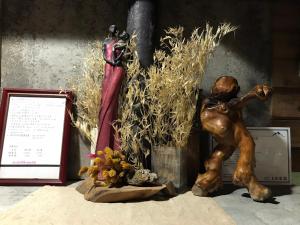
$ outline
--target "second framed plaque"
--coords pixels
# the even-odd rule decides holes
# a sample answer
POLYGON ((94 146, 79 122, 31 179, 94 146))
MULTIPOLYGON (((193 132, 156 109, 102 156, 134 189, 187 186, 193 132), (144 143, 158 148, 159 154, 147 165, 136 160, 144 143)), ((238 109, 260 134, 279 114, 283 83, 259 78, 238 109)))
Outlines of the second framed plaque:
MULTIPOLYGON (((292 185, 291 174, 291 151, 290 128, 286 127, 248 127, 248 129, 253 138, 256 145, 255 152, 256 163, 255 172, 258 180, 264 184, 269 185, 292 185)), ((236 167, 236 164, 239 158, 239 150, 237 149, 232 155, 232 156, 223 163, 222 174, 223 181, 226 183, 232 181, 232 176, 236 167)), ((215 141, 212 139, 211 143, 212 146, 211 151, 216 145, 215 141)))

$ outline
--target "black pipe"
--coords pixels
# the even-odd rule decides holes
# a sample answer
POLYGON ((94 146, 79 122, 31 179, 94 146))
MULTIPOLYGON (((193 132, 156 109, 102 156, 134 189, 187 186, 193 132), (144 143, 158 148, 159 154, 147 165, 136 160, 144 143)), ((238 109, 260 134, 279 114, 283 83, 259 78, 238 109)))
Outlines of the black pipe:
MULTIPOLYGON (((154 50, 153 39, 154 28, 155 20, 154 22, 155 14, 155 0, 129 0, 129 6, 127 22, 127 31, 131 36, 134 32, 137 37, 137 50, 140 62, 142 67, 147 68, 152 64, 153 60, 153 54, 154 50)), ((151 158, 149 154, 139 154, 139 161, 143 164, 144 168, 151 169, 151 158)), ((140 102, 134 102, 135 113, 137 117, 141 117, 139 108, 141 107, 140 102)), ((151 152, 151 144, 143 136, 143 147, 151 152)), ((142 89, 143 89, 145 81, 142 76, 138 78, 142 89)), ((139 125, 135 125, 132 129, 139 129, 139 125)))
POLYGON ((155 21, 155 0, 129 0, 129 6, 127 22, 127 31, 131 36, 134 32, 137 36, 137 49, 141 65, 145 68, 149 67, 153 61, 153 53, 154 49, 153 42, 153 34, 155 26, 154 27, 155 21))

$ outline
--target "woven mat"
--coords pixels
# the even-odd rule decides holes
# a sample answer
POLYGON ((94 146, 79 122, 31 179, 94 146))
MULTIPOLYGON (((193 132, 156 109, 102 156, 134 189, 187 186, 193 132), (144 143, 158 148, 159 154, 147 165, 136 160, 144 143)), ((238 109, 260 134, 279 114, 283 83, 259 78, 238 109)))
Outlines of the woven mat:
POLYGON ((83 196, 73 188, 69 187, 57 187, 45 186, 34 192, 18 203, 12 208, 0 214, 0 225, 46 225, 50 224, 61 225, 89 225, 93 224, 114 225, 181 225, 185 224, 192 225, 230 225, 235 223, 231 217, 225 213, 223 209, 211 198, 197 197, 190 192, 182 194, 165 201, 156 201, 152 200, 140 202, 118 203, 95 203, 84 200, 83 196))

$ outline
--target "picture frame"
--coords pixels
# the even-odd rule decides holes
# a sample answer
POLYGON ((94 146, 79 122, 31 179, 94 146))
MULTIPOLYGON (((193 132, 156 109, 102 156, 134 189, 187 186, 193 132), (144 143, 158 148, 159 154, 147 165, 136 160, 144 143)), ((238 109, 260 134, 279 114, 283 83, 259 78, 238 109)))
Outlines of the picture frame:
POLYGON ((71 121, 69 111, 71 111, 73 95, 70 91, 36 89, 4 88, 2 92, 2 98, 0 112, 0 185, 43 185, 47 184, 56 185, 62 185, 66 183, 67 156, 69 145, 69 138, 71 121))

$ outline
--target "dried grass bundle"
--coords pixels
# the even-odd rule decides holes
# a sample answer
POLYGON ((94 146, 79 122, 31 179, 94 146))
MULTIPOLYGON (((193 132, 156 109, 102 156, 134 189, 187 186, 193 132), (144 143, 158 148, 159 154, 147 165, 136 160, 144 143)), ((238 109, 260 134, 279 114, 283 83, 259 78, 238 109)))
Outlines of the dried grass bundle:
POLYGON ((100 109, 101 93, 101 88, 104 71, 105 62, 103 58, 102 51, 102 42, 97 42, 90 44, 90 51, 84 61, 84 65, 83 72, 82 76, 73 79, 69 82, 71 85, 71 89, 76 96, 75 105, 77 111, 76 118, 72 115, 71 116, 74 126, 78 128, 81 134, 83 134, 86 138, 92 142, 94 141, 91 134, 91 130, 98 127, 98 114, 100 109))
POLYGON ((207 24, 205 29, 199 34, 199 29, 195 29, 188 40, 183 37, 183 27, 173 28, 169 28, 166 32, 166 36, 161 39, 161 46, 163 50, 156 50, 154 54, 154 64, 149 68, 146 91, 149 99, 149 111, 153 114, 151 123, 152 143, 156 145, 164 145, 173 146, 181 148, 186 146, 190 132, 196 108, 196 92, 200 87, 207 62, 212 53, 219 44, 221 39, 228 33, 234 31, 236 28, 226 24, 219 25, 215 33, 212 27, 207 24))
POLYGON ((121 149, 126 152, 129 161, 137 165, 140 163, 139 157, 141 152, 146 156, 150 154, 150 148, 145 146, 145 141, 151 144, 151 129, 147 129, 151 126, 149 119, 150 115, 148 108, 147 93, 145 92, 146 72, 141 66, 138 57, 136 42, 136 36, 133 34, 128 46, 128 51, 131 57, 127 59, 126 70, 127 77, 124 82, 120 100, 120 119, 116 122, 120 124, 118 131, 121 136, 121 149))

